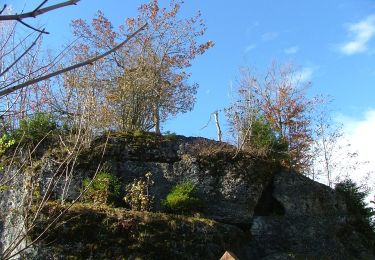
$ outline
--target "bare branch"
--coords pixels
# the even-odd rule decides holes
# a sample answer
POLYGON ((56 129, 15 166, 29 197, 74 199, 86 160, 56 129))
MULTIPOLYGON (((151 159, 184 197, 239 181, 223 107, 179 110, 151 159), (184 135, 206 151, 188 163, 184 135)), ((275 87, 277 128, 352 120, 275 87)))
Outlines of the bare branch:
POLYGON ((62 69, 51 73, 25 82, 12 87, 10 87, 1 91, 0 92, 0 98, 9 94, 25 87, 39 82, 56 76, 69 71, 88 65, 93 63, 107 56, 121 48, 123 46, 131 39, 141 31, 145 29, 147 25, 148 24, 145 24, 136 31, 126 38, 125 40, 108 51, 102 54, 89 59, 82 62, 62 69))
POLYGON ((36 12, 37 11, 44 5, 48 2, 48 0, 44 0, 39 6, 35 8, 33 12, 36 12))
POLYGON ((20 19, 21 20, 16 20, 25 26, 31 29, 41 33, 48 34, 50 33, 46 31, 45 30, 44 28, 41 30, 34 27, 24 22, 20 19))
POLYGON ((51 11, 57 9, 67 6, 71 5, 75 5, 81 0, 71 0, 60 3, 40 9, 47 1, 45 1, 41 4, 35 9, 33 11, 21 14, 7 15, 0 15, 0 21, 11 20, 15 20, 19 21, 26 18, 31 18, 31 17, 35 18, 35 17, 40 15, 51 11))
POLYGON ((4 5, 0 12, 0 15, 3 13, 7 6, 5 3, 4 5))
MULTIPOLYGON (((20 77, 13 81, 6 84, 7 85, 1 86, 0 84, 0 89, 6 89, 17 82, 18 82, 26 78, 32 76, 37 77, 39 76, 33 76, 37 73, 42 70, 47 69, 45 73, 47 73, 52 68, 62 59, 65 54, 73 45, 79 38, 78 38, 73 41, 58 54, 52 61, 45 65, 31 72, 30 75, 25 75, 22 77, 20 77)), ((28 37, 33 34, 31 32, 31 34, 26 37, 28 37)), ((18 47, 17 45, 14 49, 18 47)), ((6 56, 8 54, 7 52, 6 56)), ((24 41, 26 38, 23 40, 24 41)))
POLYGON ((38 36, 32 43, 18 58, 10 65, 3 71, 0 71, 0 77, 4 75, 7 72, 18 62, 22 59, 22 57, 26 55, 35 45, 42 35, 42 32, 40 32, 40 34, 38 36))

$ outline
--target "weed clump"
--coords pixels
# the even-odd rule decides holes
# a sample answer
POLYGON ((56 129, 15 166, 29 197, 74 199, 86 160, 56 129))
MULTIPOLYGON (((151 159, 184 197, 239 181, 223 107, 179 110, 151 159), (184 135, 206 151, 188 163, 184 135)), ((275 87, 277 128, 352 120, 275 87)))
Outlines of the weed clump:
POLYGON ((116 176, 107 171, 102 171, 97 174, 93 179, 88 178, 84 179, 83 183, 83 187, 84 193, 83 200, 86 202, 90 202, 95 204, 104 205, 109 205, 116 204, 119 199, 121 191, 121 184, 116 176))
POLYGON ((199 211, 202 206, 202 201, 198 195, 198 191, 195 185, 190 181, 184 181, 174 186, 169 193, 166 198, 162 203, 168 212, 175 213, 191 213, 195 211, 199 211))

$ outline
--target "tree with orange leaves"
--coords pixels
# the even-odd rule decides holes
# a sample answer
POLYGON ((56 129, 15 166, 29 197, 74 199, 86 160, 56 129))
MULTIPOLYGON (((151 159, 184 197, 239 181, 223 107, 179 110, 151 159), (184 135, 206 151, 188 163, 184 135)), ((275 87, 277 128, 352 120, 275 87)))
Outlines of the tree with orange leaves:
MULTIPOLYGON (((202 54, 214 45, 212 41, 198 43, 198 38, 204 35, 206 29, 199 12, 191 18, 182 18, 178 17, 182 1, 171 1, 169 8, 162 8, 157 0, 139 6, 139 16, 135 18, 127 18, 126 25, 120 26, 118 33, 114 31, 110 22, 102 13, 98 13, 91 26, 81 20, 74 21, 73 26, 75 34, 83 38, 82 44, 90 47, 92 52, 108 48, 114 45, 118 36, 122 34, 126 35, 135 30, 140 25, 148 24, 147 28, 141 33, 134 37, 128 46, 124 47, 122 53, 117 53, 108 58, 109 67, 116 67, 108 79, 111 83, 108 87, 109 100, 115 109, 114 114, 121 110, 121 114, 127 117, 122 119, 122 128, 132 124, 127 121, 129 113, 123 109, 129 105, 135 111, 141 111, 149 114, 141 118, 150 119, 155 132, 160 133, 160 124, 173 115, 191 110, 194 104, 197 84, 190 84, 186 82, 190 75, 186 71, 195 57, 202 54), (133 99, 133 94, 128 97, 129 92, 140 91, 143 102, 138 104, 142 109, 134 108, 133 99), (120 103, 122 109, 118 108, 120 103)), ((131 121, 140 121, 132 116, 131 121)), ((143 125, 150 126, 148 122, 143 125)))
POLYGON ((272 130, 275 137, 278 142, 287 144, 286 156, 282 161, 285 166, 298 172, 305 173, 308 169, 311 159, 311 155, 310 151, 313 141, 314 116, 315 106, 323 100, 315 97, 309 99, 306 92, 311 82, 304 82, 300 79, 296 70, 290 65, 280 65, 274 62, 269 68, 264 76, 258 76, 251 70, 243 70, 239 88, 240 98, 230 107, 228 115, 233 131, 239 136, 238 139, 241 143, 239 148, 248 148, 243 146, 254 143, 249 139, 254 138, 254 127, 258 124, 260 119, 272 130))

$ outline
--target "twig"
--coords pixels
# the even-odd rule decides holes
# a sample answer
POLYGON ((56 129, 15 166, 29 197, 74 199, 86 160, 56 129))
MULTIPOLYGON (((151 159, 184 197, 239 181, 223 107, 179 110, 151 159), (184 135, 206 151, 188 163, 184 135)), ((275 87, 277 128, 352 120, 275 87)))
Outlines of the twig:
POLYGON ((0 15, 3 13, 7 6, 5 3, 4 5, 0 12, 0 15))
POLYGON ((38 36, 32 43, 18 58, 10 65, 3 71, 1 72, 0 70, 0 77, 4 75, 7 72, 18 62, 22 59, 22 57, 26 55, 35 45, 40 38, 42 34, 42 32, 40 32, 40 34, 38 36))
POLYGON ((62 69, 40 77, 33 79, 29 80, 25 82, 12 87, 10 87, 1 91, 0 92, 0 98, 9 94, 25 87, 39 82, 56 76, 69 71, 88 65, 93 63, 100 59, 101 59, 116 51, 124 45, 137 34, 144 29, 147 25, 147 23, 141 27, 136 31, 129 36, 122 42, 113 48, 106 52, 102 54, 82 62, 62 69))
POLYGON ((63 56, 65 53, 79 38, 77 38, 73 41, 58 54, 52 61, 45 65, 31 72, 30 75, 24 75, 24 76, 12 81, 13 82, 8 83, 4 86, 0 87, 0 89, 6 89, 10 86, 21 80, 26 78, 27 77, 36 77, 33 75, 40 71, 48 68, 48 70, 51 70, 51 67, 54 67, 57 63, 59 61, 63 58, 63 56))
POLYGON ((18 20, 16 20, 25 26, 35 31, 45 34, 49 34, 49 32, 45 31, 45 28, 44 28, 41 30, 34 27, 24 22, 20 19, 18 20))
POLYGON ((33 12, 35 12, 39 10, 42 6, 48 2, 48 0, 44 0, 39 6, 35 8, 33 12))
POLYGON ((45 1, 37 7, 37 8, 30 12, 20 14, 8 15, 0 15, 0 21, 11 20, 15 20, 19 21, 26 18, 31 18, 31 17, 35 18, 37 16, 51 11, 57 9, 67 6, 71 5, 75 5, 81 0, 70 0, 64 2, 47 7, 40 9, 45 3, 47 1, 45 1))

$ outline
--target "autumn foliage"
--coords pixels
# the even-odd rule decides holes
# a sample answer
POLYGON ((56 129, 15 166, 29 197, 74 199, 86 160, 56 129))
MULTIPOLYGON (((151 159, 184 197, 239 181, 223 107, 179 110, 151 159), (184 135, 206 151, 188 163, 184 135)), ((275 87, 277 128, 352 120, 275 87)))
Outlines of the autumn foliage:
POLYGON ((284 153, 283 165, 289 168, 301 172, 305 172, 308 168, 311 161, 311 155, 310 151, 313 140, 313 118, 315 106, 322 100, 315 97, 309 99, 306 92, 309 86, 309 82, 301 82, 295 69, 290 65, 280 65, 274 62, 269 68, 265 75, 257 76, 254 72, 249 69, 243 69, 238 89, 238 98, 227 111, 228 118, 231 126, 232 131, 238 138, 239 148, 253 150, 256 143, 266 143, 260 148, 266 150, 266 152, 273 152, 284 153), (260 122, 265 130, 268 128, 272 131, 266 136, 260 137, 270 139, 270 136, 276 140, 276 146, 267 144, 266 140, 256 140, 260 135, 256 135, 260 122), (288 147, 284 150, 284 143, 288 147), (282 148, 276 150, 275 147, 282 148))
MULTIPOLYGON (((149 130, 153 127, 160 134, 160 124, 172 116, 189 111, 193 108, 198 85, 188 83, 187 79, 191 76, 186 71, 195 57, 202 54, 214 45, 211 40, 199 44, 198 39, 205 34, 206 29, 199 13, 189 18, 179 18, 178 15, 183 1, 171 1, 169 8, 162 8, 157 1, 152 1, 139 7, 139 17, 126 19, 126 24, 121 25, 116 32, 111 23, 102 12, 98 12, 90 25, 81 19, 73 21, 72 25, 75 35, 82 39, 75 47, 74 59, 84 59, 90 54, 108 49, 116 45, 117 39, 129 34, 147 23, 147 28, 140 33, 125 47, 120 51, 95 65, 100 71, 93 71, 93 68, 84 69, 77 78, 87 78, 94 82, 75 82, 66 86, 75 89, 79 85, 93 92, 97 91, 93 105, 97 107, 89 110, 104 110, 115 124, 107 127, 124 130, 149 130), (94 85, 100 85, 94 90, 94 85)), ((101 122, 109 121, 102 118, 101 122)))

